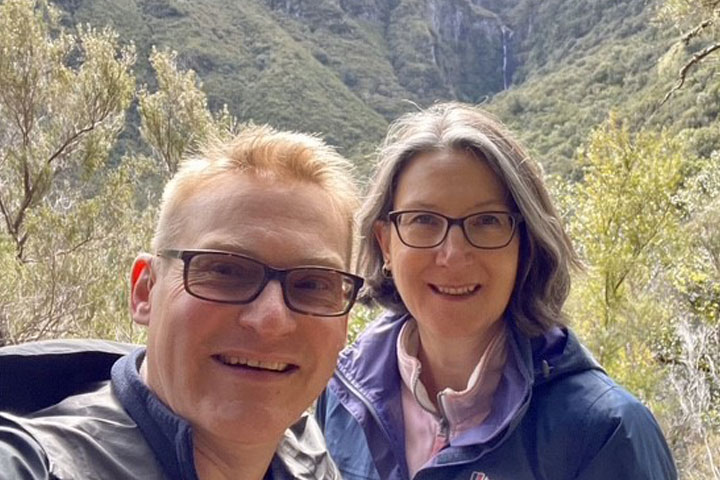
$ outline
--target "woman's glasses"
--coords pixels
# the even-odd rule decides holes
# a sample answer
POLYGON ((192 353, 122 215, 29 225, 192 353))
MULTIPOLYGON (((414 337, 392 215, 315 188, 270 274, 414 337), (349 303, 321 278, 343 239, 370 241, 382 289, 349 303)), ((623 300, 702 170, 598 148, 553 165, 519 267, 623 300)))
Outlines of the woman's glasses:
POLYGON ((512 239, 518 224, 522 219, 519 213, 496 211, 477 212, 463 217, 455 218, 434 212, 421 210, 401 210, 388 213, 388 219, 394 224, 400 240, 407 246, 415 248, 432 248, 441 244, 445 239, 451 226, 460 225, 468 242, 475 247, 482 249, 498 249, 507 246, 512 239))

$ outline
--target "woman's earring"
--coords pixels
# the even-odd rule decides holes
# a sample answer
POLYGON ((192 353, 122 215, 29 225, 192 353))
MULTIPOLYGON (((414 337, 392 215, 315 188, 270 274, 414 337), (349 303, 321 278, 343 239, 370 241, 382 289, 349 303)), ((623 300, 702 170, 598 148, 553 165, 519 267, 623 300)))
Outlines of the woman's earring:
POLYGON ((382 276, 387 279, 391 279, 392 277, 392 272, 389 267, 386 261, 382 266, 381 269, 382 276))

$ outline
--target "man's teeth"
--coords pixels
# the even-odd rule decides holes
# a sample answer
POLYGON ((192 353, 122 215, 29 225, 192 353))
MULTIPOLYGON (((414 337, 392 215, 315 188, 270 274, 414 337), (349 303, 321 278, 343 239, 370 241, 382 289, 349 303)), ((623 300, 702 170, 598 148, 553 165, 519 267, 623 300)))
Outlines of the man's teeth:
POLYGON ((267 362, 255 360, 234 356, 227 356, 221 355, 219 358, 223 363, 234 366, 239 365, 248 366, 254 368, 258 368, 276 371, 284 371, 290 364, 279 362, 267 362))
POLYGON ((436 290, 440 293, 450 295, 465 295, 473 292, 477 289, 477 285, 472 285, 474 286, 454 287, 435 286, 436 290))

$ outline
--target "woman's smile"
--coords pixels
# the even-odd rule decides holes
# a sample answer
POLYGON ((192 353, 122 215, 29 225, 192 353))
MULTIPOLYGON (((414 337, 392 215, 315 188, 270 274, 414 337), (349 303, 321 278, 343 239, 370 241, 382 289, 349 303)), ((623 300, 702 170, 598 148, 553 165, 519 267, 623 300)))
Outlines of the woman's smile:
POLYGON ((475 293, 480 289, 480 285, 476 284, 461 286, 452 286, 438 285, 430 284, 430 286, 436 293, 444 295, 455 296, 460 296, 462 297, 471 295, 475 293))

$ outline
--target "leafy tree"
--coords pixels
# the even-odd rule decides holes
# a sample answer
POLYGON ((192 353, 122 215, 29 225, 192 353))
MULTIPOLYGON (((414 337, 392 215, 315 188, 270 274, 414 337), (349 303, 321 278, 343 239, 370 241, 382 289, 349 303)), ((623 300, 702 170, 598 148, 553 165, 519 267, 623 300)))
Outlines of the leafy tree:
POLYGON ((684 249, 680 249, 676 258, 668 273, 670 288, 666 291, 674 306, 675 318, 671 347, 663 351, 663 358, 669 366, 667 403, 673 414, 667 417, 668 433, 675 441, 674 449, 681 469, 689 479, 720 478, 720 228, 720 159, 717 152, 702 162, 699 173, 688 181, 688 188, 679 199, 689 218, 683 229, 684 249))
POLYGON ((109 154, 123 124, 124 115, 134 95, 134 78, 130 71, 135 59, 133 46, 120 47, 115 32, 81 27, 74 34, 61 27, 57 10, 43 1, 12 0, 0 5, 0 186, 0 207, 5 227, 0 237, 0 269, 5 280, 0 288, 0 344, 57 336, 85 336, 131 340, 142 334, 135 331, 127 315, 126 272, 137 251, 148 248, 152 233, 160 182, 175 172, 179 160, 207 137, 228 135, 239 127, 226 108, 215 114, 210 113, 194 72, 178 70, 175 53, 153 49, 150 61, 157 77, 157 90, 152 93, 144 86, 138 94, 142 134, 160 162, 140 154, 112 160, 109 154))
POLYGON ((138 94, 142 138, 150 145, 155 156, 162 160, 169 177, 176 172, 180 159, 209 136, 221 136, 234 132, 238 127, 236 119, 230 115, 226 106, 215 115, 208 110, 206 96, 201 87, 201 83, 193 70, 182 71, 177 68, 177 52, 167 51, 159 51, 154 46, 149 60, 156 76, 158 88, 153 94, 144 86, 138 94))
POLYGON ((653 408, 664 425, 681 470, 687 475, 705 475, 698 465, 718 460, 714 451, 720 439, 716 433, 720 411, 720 359, 719 353, 717 287, 720 277, 716 260, 720 251, 716 222, 719 214, 720 170, 716 162, 688 155, 685 136, 645 131, 632 134, 627 124, 611 115, 609 120, 593 132, 586 147, 579 156, 582 178, 577 184, 560 186, 560 195, 570 220, 570 231, 588 265, 587 274, 577 277, 568 307, 582 337, 608 371, 653 408))
POLYGON ((80 27, 76 35, 59 28, 59 11, 42 1, 26 0, 8 0, 0 6, 0 124, 2 128, 0 136, 0 208, 7 233, 13 241, 18 259, 25 260, 28 237, 26 226, 32 210, 46 201, 61 201, 53 197, 54 187, 61 182, 71 182, 68 173, 76 171, 87 179, 106 162, 109 149, 121 127, 124 113, 132 97, 135 82, 129 71, 135 60, 133 47, 118 48, 116 35, 109 30, 97 31, 88 27, 80 27))
POLYGON ((122 220, 129 194, 128 177, 133 172, 123 163, 115 171, 109 168, 109 152, 123 124, 124 113, 133 95, 134 79, 130 72, 135 59, 133 46, 119 47, 116 35, 109 29, 98 31, 89 27, 81 27, 70 33, 60 26, 60 12, 42 0, 8 0, 0 6, 0 206, 4 227, 0 239, 0 267, 6 279, 0 309, 0 344, 70 332, 80 333, 79 325, 100 310, 108 309, 109 301, 96 298, 93 290, 107 285, 108 269, 105 263, 114 261, 113 248, 107 248, 107 234, 122 220))
POLYGON ((681 217, 674 200, 684 186, 684 170, 689 166, 681 143, 674 136, 664 133, 641 132, 633 137, 626 124, 612 116, 605 124, 594 131, 580 159, 583 173, 582 181, 568 189, 564 198, 572 217, 570 227, 574 239, 589 266, 588 274, 577 279, 571 303, 580 330, 603 365, 644 400, 649 401, 662 370, 653 353, 653 342, 660 338, 669 318, 669 312, 653 298, 654 288, 659 274, 673 261, 673 247, 679 243, 681 217))

